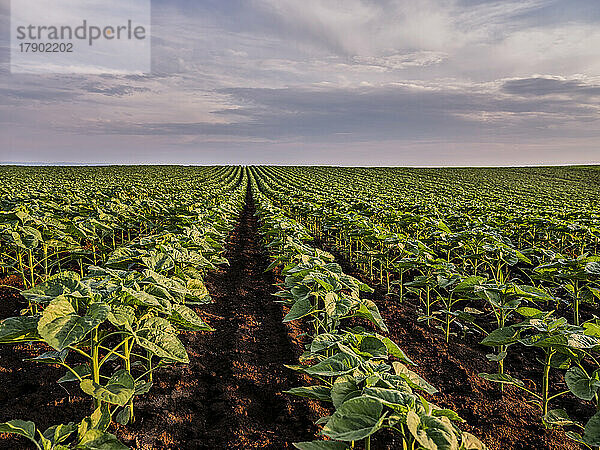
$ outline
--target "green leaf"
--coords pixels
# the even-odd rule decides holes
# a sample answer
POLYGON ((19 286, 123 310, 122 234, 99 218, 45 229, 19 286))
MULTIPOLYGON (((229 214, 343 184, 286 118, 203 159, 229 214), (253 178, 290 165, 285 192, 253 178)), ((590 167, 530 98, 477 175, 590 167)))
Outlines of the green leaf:
POLYGON ((114 435, 95 429, 87 431, 83 436, 77 445, 75 449, 88 450, 129 450, 129 448, 120 442, 118 440, 114 435))
POLYGON ((296 300, 298 300, 302 298, 307 298, 311 292, 310 288, 308 286, 299 284, 291 288, 289 292, 285 291, 283 291, 286 295, 285 299, 286 298, 292 298, 296 300), (291 297, 289 296, 291 293, 291 297))
POLYGON ((366 299, 361 299, 360 308, 353 314, 358 317, 362 317, 367 319, 380 328, 382 331, 387 332, 389 331, 382 318, 378 309, 376 305, 373 301, 366 299))
POLYGON ((18 232, 12 231, 10 234, 10 239, 9 241, 17 247, 22 248, 20 249, 26 248, 22 241, 20 234, 18 232))
POLYGON ((585 444, 587 445, 584 441, 582 435, 579 433, 571 431, 567 431, 565 434, 568 438, 577 442, 581 444, 585 444))
POLYGON ((323 428, 322 433, 332 439, 344 441, 354 441, 361 440, 371 435, 381 428, 385 416, 381 402, 368 397, 357 397, 346 401, 334 412, 327 423, 323 428))
POLYGON ((516 309, 516 312, 526 318, 537 318, 547 314, 536 308, 528 307, 521 307, 516 309))
POLYGON ((511 376, 507 374, 497 374, 479 373, 480 377, 486 380, 498 383, 515 385, 524 387, 525 385, 522 381, 511 376))
POLYGON ((27 360, 41 363, 50 364, 60 364, 64 363, 68 355, 69 351, 70 350, 66 349, 62 351, 52 351, 46 352, 36 357, 28 359, 27 360))
POLYGON ((119 304, 115 304, 117 305, 112 305, 111 310, 107 317, 111 324, 117 327, 123 327, 130 328, 136 319, 135 314, 135 310, 131 306, 119 304))
POLYGON ((600 338, 593 336, 589 336, 584 334, 576 333, 570 333, 567 337, 567 341, 566 346, 575 349, 590 349, 600 345, 600 338))
POLYGON ((167 314, 171 313, 171 305, 169 301, 163 298, 160 298, 146 291, 133 289, 125 287, 121 290, 123 298, 123 301, 133 305, 138 305, 150 307, 155 307, 167 314))
POLYGON ((572 364, 572 352, 568 352, 571 354, 559 353, 557 352, 551 356, 550 363, 550 367, 557 369, 569 369, 572 364))
POLYGON ((215 330, 211 327, 200 318, 197 313, 187 306, 180 304, 176 304, 172 306, 172 314, 169 318, 170 321, 177 324, 183 329, 197 331, 213 331, 215 330))
POLYGON ((324 296, 325 310, 327 316, 331 318, 336 317, 336 308, 338 300, 338 295, 334 292, 329 292, 324 296))
POLYGON ((370 358, 387 358, 388 354, 387 347, 383 341, 373 336, 367 336, 362 338, 359 345, 359 353, 363 356, 370 358))
POLYGON ((408 391, 402 391, 394 389, 390 389, 377 387, 364 388, 363 395, 374 398, 391 408, 405 410, 415 406, 416 396, 408 391))
POLYGON ((514 292, 518 295, 524 298, 530 299, 536 301, 554 301, 555 299, 550 294, 543 290, 539 288, 533 286, 525 285, 514 286, 514 292))
POLYGON ((577 366, 574 366, 565 372, 565 381, 570 391, 578 398, 589 401, 593 399, 600 386, 600 381, 596 379, 590 378, 584 370, 577 366))
POLYGON ((124 269, 128 269, 132 263, 140 262, 142 255, 148 254, 145 251, 141 251, 135 248, 129 247, 119 247, 110 254, 105 264, 108 268, 124 269))
POLYGON ((481 342, 482 345, 496 347, 513 343, 517 341, 518 331, 512 327, 508 326, 510 327, 505 327, 494 330, 485 337, 481 342))
POLYGON ((60 296, 50 302, 43 312, 38 324, 38 331, 40 328, 44 329, 51 323, 56 320, 64 318, 68 318, 72 316, 76 316, 76 311, 70 301, 65 296, 60 296))
POLYGON ((48 302, 62 295, 72 294, 76 294, 83 297, 91 294, 90 288, 82 283, 81 283, 79 274, 71 271, 65 271, 52 276, 44 282, 28 290, 22 291, 22 295, 29 301, 34 302, 48 302))
POLYGON ((310 398, 312 399, 331 402, 330 388, 323 386, 310 386, 308 387, 298 387, 282 392, 302 397, 310 398))
POLYGON ((141 257, 141 261, 147 268, 152 270, 158 273, 163 272, 167 272, 175 267, 173 259, 169 255, 165 253, 161 252, 152 251, 149 255, 141 257))
POLYGON ((563 409, 554 409, 547 412, 547 416, 543 417, 543 421, 546 425, 551 426, 567 426, 575 424, 568 416, 567 412, 563 409))
POLYGON ((16 434, 27 438, 36 443, 36 427, 34 423, 29 421, 17 420, 13 420, 4 423, 0 423, 0 433, 16 434))
POLYGON ((399 346, 388 337, 384 337, 380 335, 377 335, 378 338, 382 340, 382 342, 386 345, 389 356, 392 356, 398 359, 402 362, 409 365, 416 366, 416 365, 403 351, 399 346))
POLYGON ((187 281, 187 285, 186 286, 190 294, 186 297, 190 300, 185 301, 189 303, 200 304, 209 304, 212 300, 209 293, 202 279, 194 278, 187 281))
POLYGON ((311 272, 312 277, 315 282, 321 286, 324 290, 328 292, 334 290, 334 288, 332 284, 325 280, 331 280, 331 278, 324 274, 313 272, 311 272))
POLYGON ((135 384, 133 379, 129 373, 125 370, 119 370, 114 373, 105 386, 100 385, 89 379, 83 380, 80 384, 81 389, 87 394, 101 401, 123 406, 129 401, 134 394, 135 384))
POLYGON ((70 301, 61 296, 52 301, 45 309, 38 323, 38 332, 45 342, 57 350, 61 351, 69 346, 79 342, 92 330, 106 320, 110 307, 104 303, 92 303, 89 307, 85 316, 81 316, 77 315, 70 301))
POLYGON ((360 365, 360 360, 354 356, 344 353, 339 353, 331 357, 325 359, 310 367, 302 369, 304 372, 310 375, 330 377, 343 375, 353 371, 355 369, 360 365))
POLYGON ((445 232, 445 233, 452 234, 452 231, 441 219, 436 222, 436 226, 441 230, 445 232))
MULTIPOLYGON (((74 367, 73 370, 80 376, 78 377, 83 378, 91 374, 91 370, 89 364, 84 364, 74 367)), ((61 384, 61 383, 77 381, 79 380, 69 369, 65 375, 58 380, 57 383, 61 384)))
POLYGON ((52 426, 45 430, 43 434, 44 438, 48 440, 54 447, 52 448, 56 448, 56 445, 61 443, 68 439, 77 429, 77 424, 73 423, 70 423, 65 425, 64 424, 52 426))
POLYGON ((358 388, 356 381, 353 377, 346 375, 337 378, 334 383, 331 389, 330 394, 335 408, 339 408, 344 402, 352 398, 360 396, 361 392, 358 388))
POLYGON ((118 423, 122 425, 127 425, 129 422, 131 418, 131 409, 130 405, 127 405, 121 409, 117 414, 115 418, 118 423))
POLYGON ((586 444, 592 446, 600 446, 600 412, 598 412, 586 423, 584 431, 583 440, 586 444))
POLYGON ((189 358, 185 348, 177 336, 175 330, 169 322, 165 319, 157 317, 153 317, 146 320, 135 334, 136 342, 142 347, 160 358, 172 361, 187 363, 189 362, 189 358))
POLYGON ((586 264, 585 269, 585 271, 589 274, 593 275, 600 276, 600 262, 598 261, 593 261, 595 262, 590 262, 586 264))
POLYGON ((439 391, 431 385, 425 380, 416 373, 407 368, 406 366, 399 362, 393 362, 392 366, 396 374, 401 377, 412 387, 416 389, 422 390, 430 394, 434 394, 439 391))
POLYGON ((343 342, 343 338, 341 336, 327 333, 323 333, 315 337, 311 343, 310 350, 313 353, 318 353, 331 347, 335 345, 339 342, 343 342))
POLYGON ((463 420, 454 410, 444 408, 436 409, 435 408, 431 411, 431 415, 435 417, 447 417, 450 421, 464 422, 464 418, 463 420))
POLYGON ((347 450, 350 448, 345 444, 340 442, 326 441, 314 441, 310 442, 306 442, 294 443, 294 447, 300 450, 347 450))
POLYGON ((497 354, 486 354, 486 358, 490 361, 494 362, 498 362, 502 361, 506 358, 507 354, 507 352, 506 351, 502 351, 497 354))
POLYGON ((409 411, 407 415, 407 426, 409 430, 423 448, 429 450, 459 450, 459 444, 457 436, 451 423, 447 417, 419 416, 413 411, 409 411))
POLYGON ((314 309, 310 297, 306 297, 298 300, 293 304, 290 310, 286 315, 283 320, 284 323, 290 322, 301 318, 311 314, 314 309))
POLYGON ((175 301, 179 303, 183 303, 187 297, 192 294, 183 283, 183 281, 176 278, 171 278, 147 269, 143 271, 145 277, 144 282, 148 284, 148 291, 152 293, 158 297, 159 295, 155 290, 161 288, 174 298, 175 301))
POLYGON ((86 417, 82 420, 78 426, 78 435, 83 436, 88 430, 97 429, 95 430, 105 431, 111 425, 112 418, 110 410, 108 403, 104 403, 94 411, 90 416, 86 417))
POLYGON ((39 317, 23 316, 17 317, 8 318, 0 322, 0 343, 11 343, 35 341, 40 339, 37 328, 39 317))
POLYGON ((475 436, 466 432, 462 432, 462 444, 461 449, 468 450, 487 450, 487 447, 475 436))
POLYGON ((149 392, 153 384, 151 381, 146 382, 142 380, 138 380, 135 384, 135 395, 143 395, 149 392))
POLYGON ((600 337, 600 324, 591 322, 587 322, 589 323, 584 323, 583 326, 585 330, 585 334, 589 336, 591 336, 600 337))
POLYGON ((89 424, 90 428, 97 429, 101 431, 106 431, 111 424, 112 419, 110 409, 108 403, 104 403, 96 409, 89 418, 90 420, 89 424))
POLYGON ((469 276, 456 285, 453 290, 455 292, 472 292, 475 286, 479 285, 485 278, 477 276, 469 276))

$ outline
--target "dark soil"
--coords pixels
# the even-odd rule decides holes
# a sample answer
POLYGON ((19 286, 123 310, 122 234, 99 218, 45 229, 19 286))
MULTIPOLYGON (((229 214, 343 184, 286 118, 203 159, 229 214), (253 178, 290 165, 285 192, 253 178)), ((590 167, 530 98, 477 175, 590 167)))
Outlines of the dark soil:
MULTIPOLYGON (((521 390, 507 386, 502 395, 497 384, 485 381, 477 375, 482 372, 494 373, 498 367, 487 360, 486 355, 491 350, 479 344, 481 337, 468 335, 463 339, 452 335, 448 345, 441 331, 417 321, 419 315, 417 299, 406 298, 401 303, 397 297, 387 296, 385 290, 380 287, 370 297, 375 300, 390 331, 388 336, 397 343, 418 366, 413 369, 438 389, 438 393, 432 396, 424 395, 436 405, 455 410, 466 422, 460 425, 461 429, 475 434, 492 450, 562 450, 581 449, 579 445, 567 438, 564 431, 558 429, 546 430, 541 423, 541 410, 530 402, 521 390)), ((505 365, 509 374, 526 382, 530 389, 541 384, 541 367, 521 349, 515 346, 510 349, 505 365)), ((565 408, 572 417, 584 423, 595 413, 591 403, 583 402, 569 394, 550 403, 550 408, 565 408)), ((324 248, 333 253, 345 272, 372 286, 375 284, 350 264, 334 249, 319 243, 324 248)), ((383 433, 375 439, 376 448, 398 448, 391 434, 383 433)), ((566 390, 561 372, 555 370, 550 385, 552 393, 566 390)))
POLYGON ((275 291, 272 274, 263 272, 269 263, 261 248, 253 203, 249 198, 238 225, 231 236, 226 256, 230 263, 229 267, 207 277, 206 284, 215 302, 202 308, 204 318, 217 331, 210 333, 189 334, 183 339, 190 356, 190 364, 162 370, 156 377, 156 382, 148 397, 138 402, 136 423, 120 430, 119 435, 127 445, 141 449, 241 449, 260 448, 277 449, 292 448, 291 443, 314 438, 316 430, 309 402, 281 392, 301 384, 295 373, 284 367, 284 364, 296 364, 299 344, 293 344, 282 319, 284 313, 271 294, 275 291))

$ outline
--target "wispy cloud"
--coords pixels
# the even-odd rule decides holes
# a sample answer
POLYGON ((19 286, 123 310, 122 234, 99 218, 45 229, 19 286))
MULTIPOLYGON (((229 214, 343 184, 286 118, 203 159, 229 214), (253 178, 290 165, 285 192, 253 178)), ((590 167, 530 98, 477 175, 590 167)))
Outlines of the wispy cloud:
POLYGON ((508 93, 523 96, 544 96, 561 95, 571 97, 581 97, 582 101, 592 104, 596 100, 588 97, 595 97, 600 96, 600 80, 595 83, 589 83, 579 79, 567 79, 563 77, 544 77, 538 76, 529 78, 508 80, 503 85, 503 90, 508 93))

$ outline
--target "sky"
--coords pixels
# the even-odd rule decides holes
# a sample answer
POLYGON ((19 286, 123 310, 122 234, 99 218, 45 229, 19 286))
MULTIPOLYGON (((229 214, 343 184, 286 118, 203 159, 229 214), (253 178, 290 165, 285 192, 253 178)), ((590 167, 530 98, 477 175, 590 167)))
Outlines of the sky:
POLYGON ((141 75, 98 74, 26 75, 9 72, 10 0, 0 0, 0 162, 167 164, 308 164, 423 166, 468 166, 600 163, 600 2, 589 0, 152 0, 152 72, 141 75))

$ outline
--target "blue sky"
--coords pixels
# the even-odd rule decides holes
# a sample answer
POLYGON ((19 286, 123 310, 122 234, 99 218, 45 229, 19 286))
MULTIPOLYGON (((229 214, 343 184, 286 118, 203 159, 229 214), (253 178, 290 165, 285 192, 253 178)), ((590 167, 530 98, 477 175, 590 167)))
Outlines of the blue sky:
POLYGON ((419 0, 153 0, 152 37, 152 74, 142 76, 106 75, 11 75, 8 64, 9 1, 0 0, 0 161, 41 162, 177 163, 190 164, 308 163, 354 165, 486 165, 600 163, 600 4, 594 0, 419 0))

